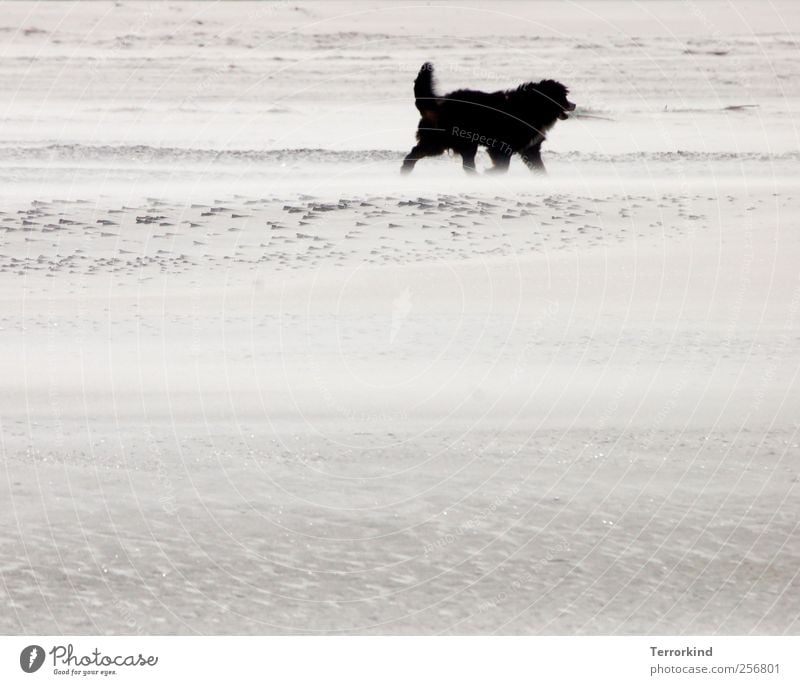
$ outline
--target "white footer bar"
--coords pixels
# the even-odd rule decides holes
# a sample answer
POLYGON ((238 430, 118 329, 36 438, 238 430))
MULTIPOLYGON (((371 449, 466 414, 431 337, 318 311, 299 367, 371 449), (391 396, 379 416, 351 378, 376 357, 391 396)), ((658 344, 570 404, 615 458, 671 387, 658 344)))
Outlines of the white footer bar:
POLYGON ((28 683, 96 681, 119 683, 220 683, 235 685, 246 683, 381 685, 435 685, 573 683, 613 683, 617 685, 651 683, 800 683, 800 637, 300 637, 70 637, 30 636, 0 638, 0 683, 28 683))

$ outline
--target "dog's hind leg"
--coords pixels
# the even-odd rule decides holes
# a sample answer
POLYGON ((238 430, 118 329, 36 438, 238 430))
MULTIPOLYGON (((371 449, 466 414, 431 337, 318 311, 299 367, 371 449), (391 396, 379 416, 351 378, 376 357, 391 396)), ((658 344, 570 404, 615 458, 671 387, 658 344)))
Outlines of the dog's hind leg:
POLYGON ((521 152, 522 160, 531 171, 538 174, 546 174, 546 170, 541 157, 541 143, 536 143, 525 148, 521 152))
POLYGON ((401 169, 401 173, 406 174, 410 173, 414 169, 415 163, 426 156, 424 148, 422 145, 415 145, 404 160, 401 169))
POLYGON ((401 174, 407 174, 411 172, 418 161, 428 156, 433 156, 441 154, 444 150, 435 148, 423 143, 417 143, 404 159, 401 169, 401 174))
POLYGON ((469 146, 471 147, 459 149, 458 151, 462 158, 462 166, 465 172, 472 174, 476 174, 475 159, 477 151, 477 146, 469 146))

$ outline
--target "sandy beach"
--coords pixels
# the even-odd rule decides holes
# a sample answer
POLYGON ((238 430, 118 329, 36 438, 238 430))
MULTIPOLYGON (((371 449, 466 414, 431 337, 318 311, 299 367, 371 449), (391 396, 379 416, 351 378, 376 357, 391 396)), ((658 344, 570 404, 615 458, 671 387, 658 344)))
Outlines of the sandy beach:
POLYGON ((691 3, 549 3, 537 14, 525 3, 464 4, 457 22, 449 8, 350 2, 6 4, 0 21, 3 118, 0 152, 0 593, 2 634, 795 634, 800 626, 800 269, 798 165, 800 74, 795 37, 800 11, 793 3, 691 3), (508 176, 467 177, 453 157, 423 160, 410 177, 398 175, 417 123, 410 84, 423 61, 434 60, 442 90, 465 85, 489 89, 550 76, 566 82, 579 109, 553 130, 543 151, 548 177, 532 177, 516 159, 508 176))

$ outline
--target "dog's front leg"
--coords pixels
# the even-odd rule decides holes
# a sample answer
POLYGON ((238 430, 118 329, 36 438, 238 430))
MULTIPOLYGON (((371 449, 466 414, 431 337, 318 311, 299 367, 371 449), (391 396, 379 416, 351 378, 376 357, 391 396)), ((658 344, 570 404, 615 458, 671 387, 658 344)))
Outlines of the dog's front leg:
POLYGON ((488 174, 501 174, 507 172, 510 164, 511 155, 507 153, 496 150, 490 148, 488 151, 491 161, 492 159, 493 166, 485 171, 488 174))
POLYGON ((538 143, 523 149, 521 153, 522 159, 525 164, 533 173, 542 174, 546 174, 546 170, 541 157, 541 143, 538 143))
POLYGON ((493 166, 489 168, 484 172, 487 174, 503 174, 507 172, 509 168, 510 162, 510 157, 504 157, 503 159, 497 160, 493 166))

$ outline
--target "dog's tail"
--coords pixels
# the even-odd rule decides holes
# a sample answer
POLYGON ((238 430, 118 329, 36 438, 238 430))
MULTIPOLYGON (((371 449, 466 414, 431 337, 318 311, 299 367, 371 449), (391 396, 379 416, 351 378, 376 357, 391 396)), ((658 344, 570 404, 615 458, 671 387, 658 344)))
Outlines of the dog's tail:
POLYGON ((424 113, 435 108, 435 98, 433 78, 433 66, 430 62, 426 62, 421 68, 415 80, 414 85, 415 104, 420 113, 424 113))

